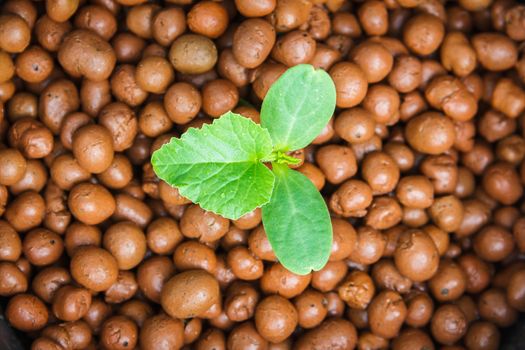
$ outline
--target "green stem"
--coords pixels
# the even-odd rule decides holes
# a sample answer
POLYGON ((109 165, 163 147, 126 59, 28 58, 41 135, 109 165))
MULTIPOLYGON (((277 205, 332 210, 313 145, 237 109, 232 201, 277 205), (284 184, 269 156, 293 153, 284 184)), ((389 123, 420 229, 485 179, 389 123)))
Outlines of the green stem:
POLYGON ((270 162, 280 164, 289 165, 293 165, 298 164, 302 161, 289 155, 282 151, 273 151, 271 155, 269 157, 262 160, 264 162, 270 162))

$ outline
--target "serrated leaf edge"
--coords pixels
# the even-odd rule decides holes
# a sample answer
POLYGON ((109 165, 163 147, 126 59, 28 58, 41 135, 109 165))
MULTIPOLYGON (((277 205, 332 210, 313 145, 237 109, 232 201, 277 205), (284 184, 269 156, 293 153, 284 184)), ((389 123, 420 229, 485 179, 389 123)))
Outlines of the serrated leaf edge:
MULTIPOLYGON (((216 119, 210 124, 205 124, 200 128, 191 127, 182 134, 180 138, 172 137, 169 142, 164 144, 152 154, 150 162, 157 177, 173 187, 178 189, 181 196, 188 198, 193 203, 198 205, 203 209, 218 214, 225 218, 232 220, 236 220, 253 210, 260 208, 269 203, 271 199, 275 185, 275 176, 271 170, 272 180, 271 190, 267 195, 266 201, 238 217, 232 217, 219 210, 214 210, 202 204, 202 201, 198 200, 193 200, 187 197, 187 194, 184 188, 168 183, 165 179, 158 175, 159 172, 158 163, 154 161, 155 155, 173 142, 184 142, 185 138, 187 138, 188 133, 193 134, 196 132, 205 132, 214 125, 220 123, 221 119, 226 118, 222 123, 226 122, 230 118, 238 116, 264 131, 268 136, 271 143, 272 141, 267 129, 256 123, 252 120, 239 114, 230 111, 216 119)), ((257 159, 238 162, 225 162, 222 164, 249 163, 258 164, 259 163, 263 164, 264 158, 257 159)), ((182 164, 192 164, 190 163, 179 163, 182 164)), ((270 154, 265 157, 268 157, 271 153, 270 154)))

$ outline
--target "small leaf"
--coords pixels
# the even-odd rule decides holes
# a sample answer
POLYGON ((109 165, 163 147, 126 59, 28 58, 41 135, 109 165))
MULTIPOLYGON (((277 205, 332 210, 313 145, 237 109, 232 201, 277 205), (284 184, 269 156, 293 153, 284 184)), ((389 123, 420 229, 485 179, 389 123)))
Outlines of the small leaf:
POLYGON ((270 202, 262 208, 262 214, 264 227, 271 245, 277 257, 284 267, 296 274, 304 275, 313 270, 320 270, 327 262, 331 251, 332 239, 332 228, 329 213, 323 198, 310 180, 302 174, 289 168, 285 165, 272 163, 276 179, 273 194, 270 202))
POLYGON ((289 69, 271 86, 263 102, 261 112, 261 125, 268 129, 274 145, 274 149, 282 151, 291 151, 303 148, 319 135, 330 119, 335 109, 336 97, 335 86, 330 76, 324 70, 315 70, 312 65, 302 64, 289 69))
POLYGON ((179 139, 174 137, 152 155, 152 165, 157 176, 171 185, 178 188, 181 195, 200 205, 203 209, 211 211, 230 219, 235 219, 265 204, 270 200, 274 183, 274 175, 261 161, 272 153, 271 139, 267 131, 249 119, 237 114, 229 112, 209 125, 205 125, 200 129, 191 128, 179 139))

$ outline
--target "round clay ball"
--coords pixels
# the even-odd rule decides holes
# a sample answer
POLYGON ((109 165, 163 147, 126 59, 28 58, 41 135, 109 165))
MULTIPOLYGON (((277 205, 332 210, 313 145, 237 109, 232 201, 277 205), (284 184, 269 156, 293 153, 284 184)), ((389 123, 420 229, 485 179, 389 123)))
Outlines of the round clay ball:
POLYGON ((0 17, 0 49, 1 49, 9 53, 19 53, 24 51, 30 43, 31 35, 31 30, 26 22, 23 18, 15 14, 2 14, 0 17))
POLYGON ((202 106, 202 98, 200 92, 191 84, 183 82, 179 82, 172 85, 166 92, 164 96, 164 108, 165 108, 169 118, 175 123, 180 124, 186 124, 196 117, 202 106))
POLYGON ((108 8, 101 4, 103 6, 97 5, 90 5, 81 7, 76 13, 74 21, 76 27, 79 28, 88 29, 92 30, 106 40, 110 40, 116 32, 118 24, 117 19, 108 8))
POLYGON ((453 146, 455 139, 455 130, 453 122, 448 117, 436 112, 426 112, 413 118, 411 118, 406 126, 405 131, 406 138, 409 144, 417 151, 428 154, 439 154, 448 150, 453 146))
POLYGON ((0 296, 5 297, 9 297, 17 294, 26 292, 28 287, 28 280, 25 274, 19 269, 15 263, 5 261, 0 263, 0 283, 0 296))
POLYGON ((136 78, 136 67, 130 64, 126 64, 117 67, 112 74, 110 81, 111 92, 116 99, 132 107, 136 107, 142 104, 148 98, 148 92, 142 89, 138 84, 136 78))
POLYGON ((18 260, 22 252, 22 243, 21 239, 19 235, 13 227, 7 222, 3 220, 0 220, 0 261, 9 261, 14 262, 18 260))
POLYGON ((3 83, 8 81, 14 76, 15 72, 15 66, 11 57, 9 54, 3 51, 0 51, 0 65, 2 68, 0 71, 0 82, 3 83))
POLYGON ((71 259, 70 268, 72 276, 76 282, 88 289, 98 292, 107 290, 117 281, 118 273, 118 264, 116 259, 107 251, 101 248, 93 246, 79 247, 71 259))
POLYGON ((487 167, 483 173, 482 184, 483 188, 492 198, 505 205, 510 205, 516 203, 523 194, 523 188, 521 184, 517 173, 514 167, 510 163, 502 162, 497 162, 487 167))
POLYGON ((128 270, 137 266, 143 259, 146 253, 147 248, 145 235, 138 225, 129 221, 123 221, 112 225, 106 230, 103 236, 103 247, 113 255, 117 261, 120 270, 128 270))
MULTIPOLYGON (((114 102, 103 107, 98 116, 98 120, 99 124, 107 129, 110 133, 113 145, 113 150, 117 152, 121 152, 131 147, 138 132, 138 122, 134 112, 129 106, 121 102, 114 102)), ((96 152, 96 148, 89 145, 87 145, 87 150, 83 155, 85 159, 88 152, 96 152)), ((104 166, 106 165, 104 155, 99 155, 104 166)), ((98 146, 101 148, 108 146, 102 143, 98 146)), ((99 171, 102 167, 102 164, 99 164, 100 168, 95 171, 99 171)), ((103 151, 107 151, 107 155, 111 155, 109 151, 105 150, 103 151)), ((94 129, 92 124, 90 131, 94 129)), ((75 134, 74 137, 79 137, 83 134, 79 136, 75 134)), ((75 145, 75 139, 72 144, 75 145)))
POLYGON ((226 349, 239 349, 256 348, 260 348, 264 349, 268 347, 268 343, 257 331, 253 323, 249 321, 247 321, 236 326, 230 333, 227 340, 226 349))
POLYGON ((298 321, 298 316, 297 311, 291 302, 281 296, 275 295, 264 298, 258 305, 255 312, 255 324, 258 332, 267 340, 271 342, 276 343, 286 340, 296 328, 298 321))
POLYGON ((442 344, 448 345, 452 345, 463 337, 467 330, 467 321, 465 315, 457 305, 445 304, 437 308, 432 318, 431 325, 431 332, 435 340, 442 344))
POLYGON ((218 58, 217 48, 213 42, 208 38, 204 36, 195 34, 186 34, 177 38, 173 43, 169 52, 169 59, 176 71, 187 74, 198 74, 206 72, 213 68, 218 58))
POLYGON ((223 4, 212 1, 206 0, 197 3, 190 9, 187 15, 187 24, 190 30, 195 33, 200 34, 212 39, 218 38, 220 36, 225 32, 229 23, 228 13, 223 4))
POLYGON ((396 196, 403 205, 408 207, 424 209, 430 207, 432 204, 434 196, 434 189, 431 181, 427 177, 416 175, 414 176, 408 176, 401 178, 396 189, 396 196))
POLYGON ((262 291, 267 294, 278 294, 289 299, 300 295, 308 286, 312 278, 311 274, 303 275, 295 274, 288 270, 280 263, 275 263, 265 270, 260 282, 260 286, 262 291))
POLYGON ((228 220, 212 212, 203 209, 197 205, 190 205, 185 211, 180 221, 180 228, 183 235, 189 238, 197 238, 202 242, 212 242, 216 241, 225 235, 228 231, 230 225, 228 220))
POLYGON ((356 106, 361 103, 364 99, 368 90, 368 84, 366 75, 363 71, 357 64, 348 62, 341 62, 334 65, 329 71, 330 76, 334 82, 336 89, 336 106, 342 108, 348 108, 356 106))
POLYGON ((291 67, 303 63, 308 63, 313 59, 316 49, 316 42, 311 35, 307 32, 297 30, 286 34, 278 39, 271 53, 272 58, 281 63, 289 67, 291 67))
POLYGON ((163 217, 155 220, 150 223, 147 228, 146 237, 148 248, 153 252, 160 255, 172 254, 177 245, 181 243, 184 237, 181 232, 179 226, 175 220, 167 217, 163 217))
POLYGON ((164 93, 174 79, 174 74, 173 67, 168 60, 163 57, 155 56, 149 56, 141 60, 137 66, 135 76, 136 81, 139 87, 145 91, 157 94, 164 93))
POLYGON ((80 288, 69 285, 62 287, 56 291, 54 298, 52 307, 53 313, 58 319, 65 321, 77 321, 86 315, 91 304, 92 297, 90 291, 84 288, 80 288))
POLYGON ((406 316, 407 311, 406 306, 401 296, 397 292, 389 290, 384 290, 375 297, 368 308, 368 315, 371 331, 375 334, 388 339, 396 337, 398 334, 406 316))
POLYGON ((71 32, 65 36, 58 52, 58 61, 67 73, 74 77, 83 77, 95 81, 100 81, 108 79, 112 72, 115 66, 117 57, 111 45, 96 33, 85 29, 78 29, 71 32))
POLYGON ((516 64, 518 53, 516 43, 511 38, 499 33, 480 33, 472 36, 472 45, 476 53, 478 60, 484 68, 490 71, 503 71, 509 69, 516 64))
POLYGON ((13 185, 23 178, 27 165, 26 159, 23 156, 18 150, 9 148, 5 148, 0 150, 0 185, 4 185, 9 186, 13 185))
POLYGON ((507 298, 510 305, 514 308, 522 312, 525 310, 525 291, 523 283, 525 279, 525 270, 518 270, 513 273, 510 277, 508 286, 507 287, 507 298))
POLYGON ((464 338, 465 345, 469 348, 472 349, 495 350, 500 348, 500 342, 501 336, 500 331, 494 323, 483 321, 478 321, 471 324, 464 338))
POLYGON ((232 52, 235 58, 240 65, 247 68, 256 68, 264 62, 271 52, 276 40, 276 35, 275 28, 266 20, 258 18, 245 19, 236 29, 233 38, 232 52))
POLYGON ((115 212, 116 206, 115 200, 111 193, 103 186, 86 182, 87 183, 81 183, 73 187, 69 194, 68 201, 68 206, 73 216, 83 223, 90 225, 96 225, 106 220, 115 212))
POLYGON ((443 22, 438 17, 424 13, 414 15, 408 20, 404 27, 403 34, 403 40, 404 42, 410 50, 419 55, 424 56, 428 55, 436 51, 439 47, 444 39, 445 29, 443 22))
POLYGON ((98 175, 98 178, 102 184, 108 188, 115 189, 121 189, 125 187, 129 184, 133 177, 133 170, 131 162, 128 158, 121 154, 115 154, 112 163, 108 169, 98 175))
POLYGON ((338 293, 341 299, 346 302, 348 306, 354 309, 365 309, 367 308, 375 293, 375 288, 371 277, 367 273, 360 271, 352 271, 338 287, 338 293))
POLYGON ((56 262, 61 256, 64 249, 64 245, 61 237, 56 233, 43 228, 36 228, 27 233, 24 237, 23 244, 23 249, 24 255, 32 265, 39 266, 45 266, 56 262))
POLYGON ((137 271, 137 280, 140 291, 149 299, 157 303, 160 303, 161 292, 166 281, 173 276, 175 272, 175 268, 171 259, 164 256, 154 256, 142 262, 137 271))
POLYGON ((45 15, 38 19, 35 25, 35 35, 36 39, 41 46, 45 49, 51 52, 55 52, 58 51, 65 35, 72 29, 72 24, 68 21, 63 22, 59 22, 52 20, 49 16, 45 15))
POLYGON ((64 22, 68 20, 77 10, 79 5, 80 0, 46 0, 46 12, 49 17, 55 21, 60 22, 64 22))
POLYGON ((165 312, 175 318, 183 319, 195 317, 207 311, 210 307, 218 302, 220 297, 220 292, 219 285, 215 277, 203 270, 190 270, 177 274, 165 283, 161 296, 161 304, 165 312))
POLYGON ((26 191, 14 198, 5 211, 4 217, 7 221, 16 231, 21 232, 27 231, 40 225, 45 217, 45 209, 46 205, 42 196, 34 191, 26 191))
POLYGON ((108 169, 113 160, 114 152, 112 135, 104 126, 92 124, 89 124, 78 129, 73 136, 72 149, 74 155, 81 167, 91 173, 101 173, 108 169))
POLYGON ((32 46, 17 56, 15 63, 16 69, 16 74, 23 80, 29 83, 39 83, 49 77, 54 67, 53 59, 49 53, 43 49, 37 46, 32 46))
POLYGON ((442 302, 455 300, 462 296, 466 288, 466 275, 461 266, 452 261, 445 260, 440 263, 437 273, 430 279, 428 284, 431 292, 435 299, 442 302))
POLYGON ((32 289, 34 293, 46 303, 52 303, 57 290, 63 286, 71 283, 71 277, 68 270, 65 268, 52 266, 43 269, 35 275, 32 281, 32 289))
POLYGON ((335 345, 343 349, 354 349, 357 343, 357 332, 355 326, 349 321, 342 318, 329 318, 322 323, 317 327, 303 334, 296 342, 295 348, 301 350, 326 349, 331 349, 335 345))
POLYGON ((512 234, 506 229, 500 226, 494 225, 485 225, 475 236, 473 240, 473 248, 476 254, 485 261, 496 262, 503 260, 509 256, 515 247, 515 243, 512 234))
POLYGON ((183 34, 186 29, 186 19, 185 12, 180 7, 167 7, 169 8, 164 8, 156 12, 152 20, 152 27, 151 29, 153 38, 160 44, 164 46, 168 46, 178 37, 183 34))
POLYGON ((222 79, 216 79, 205 84, 202 90, 202 107, 205 113, 212 117, 217 118, 234 108, 238 104, 239 98, 239 93, 236 86, 228 80, 222 79))
POLYGON ((136 323, 128 317, 122 316, 112 316, 103 323, 100 335, 100 341, 104 348, 110 350, 119 350, 134 349, 138 341, 138 328, 136 323))
POLYGON ((425 281, 431 278, 437 271, 439 264, 439 254, 433 241, 428 234, 420 230, 408 230, 400 235, 397 247, 394 254, 394 258, 395 264, 401 274, 409 278, 414 281, 425 281))
POLYGON ((5 316, 9 323, 15 328, 24 332, 33 332, 42 329, 47 324, 49 316, 47 308, 41 300, 32 294, 19 294, 10 299, 5 310, 5 316))
POLYGON ((367 79, 368 83, 375 83, 382 80, 391 72, 394 62, 393 56, 388 50, 387 48, 379 43, 369 42, 371 41, 365 41, 352 50, 351 55, 352 59, 363 71, 367 79))
POLYGON ((184 343, 184 327, 181 321, 164 314, 160 314, 149 318, 145 321, 140 330, 139 340, 141 348, 148 349, 148 348, 162 350, 178 349, 182 347, 184 343))

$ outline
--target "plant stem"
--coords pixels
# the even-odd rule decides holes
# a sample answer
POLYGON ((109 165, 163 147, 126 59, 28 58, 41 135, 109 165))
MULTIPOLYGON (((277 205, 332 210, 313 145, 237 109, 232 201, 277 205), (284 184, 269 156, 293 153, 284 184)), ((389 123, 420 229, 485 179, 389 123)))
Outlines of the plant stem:
POLYGON ((292 165, 299 164, 300 160, 289 155, 282 151, 273 151, 271 155, 267 158, 262 160, 264 162, 270 162, 279 164, 292 165))

